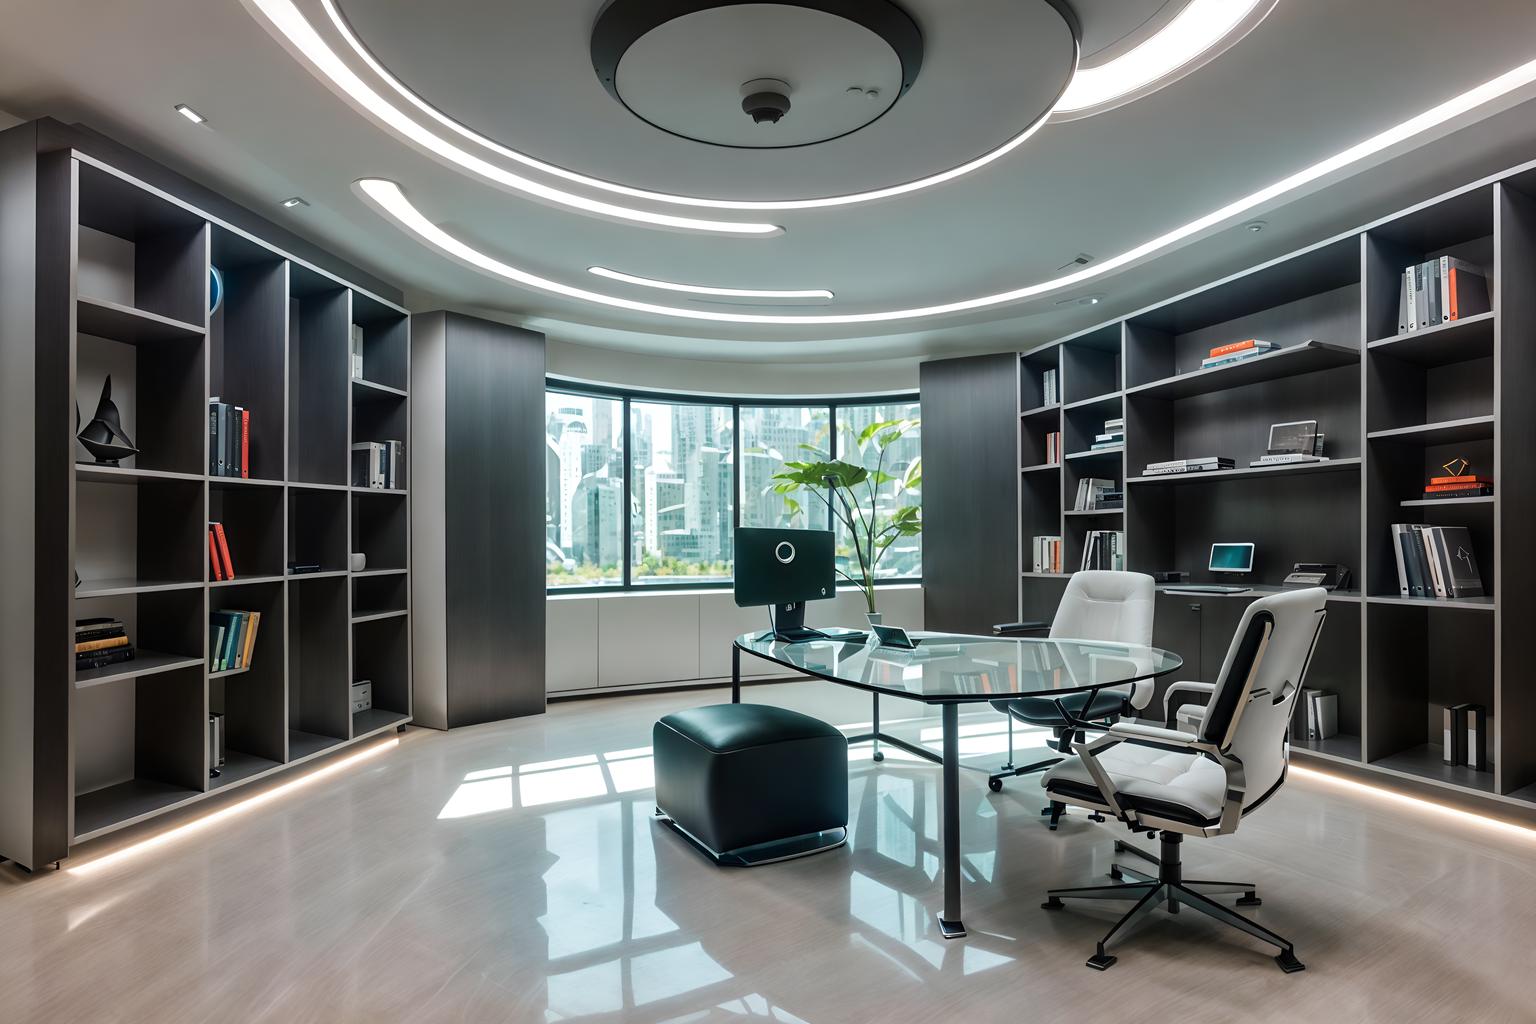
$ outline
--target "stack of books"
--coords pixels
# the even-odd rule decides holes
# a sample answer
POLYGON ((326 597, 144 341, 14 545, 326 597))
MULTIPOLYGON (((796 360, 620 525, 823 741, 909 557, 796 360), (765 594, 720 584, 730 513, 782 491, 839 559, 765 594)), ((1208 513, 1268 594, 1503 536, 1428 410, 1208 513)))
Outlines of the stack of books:
POLYGON ((234 580, 235 576, 226 536, 222 523, 210 521, 208 525, 208 539, 210 570, 213 579, 217 581, 234 580))
POLYGON ((97 617, 77 620, 75 624, 75 651, 77 671, 99 668, 132 660, 135 654, 122 622, 110 617, 97 617))
POLYGON ((404 489, 404 443, 397 440, 356 442, 351 446, 353 486, 374 489, 404 489))
POLYGON ((1399 315, 1399 333, 1411 332, 1487 312, 1490 308, 1488 286, 1482 269, 1453 257, 1444 256, 1403 269, 1400 292, 1399 315))
POLYGON ((1042 375, 1043 395, 1043 406, 1050 406, 1059 404, 1058 377, 1058 371, 1054 368, 1044 370, 1042 375))
POLYGON ((1200 458, 1172 460, 1147 464, 1143 472, 1146 476, 1165 475, 1233 469, 1236 465, 1232 459, 1223 457, 1204 457, 1200 458))
POLYGON ((1059 465, 1062 459, 1062 448, 1061 443, 1062 435, 1060 431, 1055 431, 1046 434, 1046 442, 1045 465, 1059 465))
POLYGON ((1391 524, 1401 596, 1451 598, 1481 596, 1485 592, 1475 558, 1469 531, 1464 527, 1438 527, 1421 524, 1391 524))
POLYGON ((1094 511, 1123 507, 1123 492, 1114 479, 1085 478, 1079 481, 1074 506, 1074 511, 1094 511))
POLYGON ((209 400, 209 476, 249 478, 250 412, 243 407, 224 402, 215 397, 209 400))
POLYGON ((1033 573, 1062 573, 1061 559, 1062 541, 1061 536, 1035 536, 1032 541, 1033 553, 1033 573))
POLYGON ((1125 567, 1125 535, 1123 531, 1094 530, 1087 533, 1080 568, 1084 570, 1104 570, 1123 571, 1125 567))
POLYGON ((1201 362, 1201 370, 1237 362, 1265 354, 1277 350, 1278 346, 1271 342, 1258 339, 1248 339, 1215 346, 1209 350, 1209 356, 1201 362))
POLYGON ((209 632, 209 672, 241 670, 249 668, 261 617, 261 612, 233 610, 221 610, 211 614, 209 632))
POLYGON ((1472 497, 1493 495, 1493 482, 1491 478, 1474 474, 1431 477, 1424 490, 1423 497, 1427 499, 1439 499, 1472 497))
POLYGON ((1120 447, 1125 443, 1124 418, 1113 418, 1105 421, 1102 433, 1096 435, 1095 440, 1090 450, 1099 450, 1120 447))

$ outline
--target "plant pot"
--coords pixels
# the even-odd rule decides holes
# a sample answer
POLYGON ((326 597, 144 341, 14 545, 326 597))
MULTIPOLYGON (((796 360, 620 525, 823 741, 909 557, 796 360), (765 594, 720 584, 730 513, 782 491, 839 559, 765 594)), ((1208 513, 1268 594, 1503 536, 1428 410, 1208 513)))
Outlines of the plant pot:
POLYGON ((883 625, 883 613, 877 612, 866 612, 867 623, 871 626, 883 625))

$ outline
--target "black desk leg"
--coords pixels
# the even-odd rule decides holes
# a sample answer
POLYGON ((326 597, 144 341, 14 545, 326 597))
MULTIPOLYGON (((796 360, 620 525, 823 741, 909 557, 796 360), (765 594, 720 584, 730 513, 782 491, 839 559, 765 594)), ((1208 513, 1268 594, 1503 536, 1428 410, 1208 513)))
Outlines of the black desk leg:
POLYGON ((732 649, 732 689, 731 702, 740 704, 741 700, 741 649, 733 644, 732 649))
POLYGON ((872 692, 872 727, 871 731, 874 737, 873 742, 873 761, 880 762, 885 758, 880 749, 880 696, 878 692, 872 692))
POLYGON ((943 822, 943 849, 944 907, 938 921, 942 936, 947 939, 963 937, 967 934, 961 920, 961 889, 960 830, 958 796, 959 763, 958 754, 958 705, 954 703, 941 704, 942 724, 942 775, 941 810, 943 822))

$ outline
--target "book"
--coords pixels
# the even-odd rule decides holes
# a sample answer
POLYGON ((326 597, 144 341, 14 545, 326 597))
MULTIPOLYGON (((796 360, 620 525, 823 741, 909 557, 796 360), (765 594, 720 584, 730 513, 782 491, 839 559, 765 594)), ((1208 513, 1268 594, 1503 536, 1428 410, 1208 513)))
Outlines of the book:
POLYGON ((129 646, 129 640, 125 634, 120 636, 84 641, 77 641, 75 645, 75 652, 78 654, 118 647, 129 646))
POLYGON ((350 376, 354 379, 364 379, 364 332, 361 325, 353 324, 350 328, 350 376))
POLYGON ((230 477, 240 477, 239 453, 240 445, 240 425, 244 411, 241 406, 228 405, 228 428, 225 434, 226 458, 226 475, 230 477))
POLYGON ((1404 269, 1405 312, 1407 320, 1406 332, 1415 332, 1417 328, 1417 307, 1418 297, 1416 292, 1417 282, 1417 272, 1415 267, 1410 266, 1404 269))
POLYGON ((225 628, 222 624, 211 620, 209 631, 208 660, 208 672, 219 672, 218 664, 225 628))
POLYGON ((1058 465, 1061 461, 1061 431, 1047 432, 1046 439, 1045 463, 1049 465, 1058 465))
POLYGON ((218 548, 216 535, 212 524, 210 524, 208 531, 209 559, 211 572, 215 581, 224 581, 223 567, 218 548))
POLYGON ((1428 488, 1422 493, 1425 499, 1437 499, 1490 496, 1494 493, 1491 488, 1483 487, 1473 488, 1428 488))
POLYGON ((214 522, 210 524, 217 542, 217 553, 222 564, 223 580, 234 580, 236 576, 232 566, 232 562, 225 532, 221 522, 214 522))
POLYGON ((1491 308, 1486 278, 1478 269, 1453 258, 1448 258, 1447 289, 1448 319, 1452 321, 1489 312, 1491 308))
POLYGON ((221 466, 219 440, 219 401, 217 397, 209 398, 208 475, 213 476, 221 475, 221 466))
POLYGON ((1033 573, 1060 573, 1060 554, 1061 538, 1057 536, 1037 536, 1032 539, 1032 555, 1033 573))
POLYGON ((240 409, 239 474, 240 478, 249 478, 249 455, 250 413, 248 409, 240 409))
POLYGON ((1249 339, 1216 346, 1209 350, 1209 356, 1215 358, 1252 349, 1259 349, 1268 350, 1276 347, 1273 343, 1257 339, 1249 339))
POLYGON ((114 629, 99 629, 75 633, 75 644, 79 644, 97 640, 126 636, 125 630, 120 626, 114 629))
POLYGON ((385 486, 384 461, 386 448, 381 442, 373 441, 352 443, 351 473, 353 486, 382 490, 385 486))
POLYGON ((1399 288, 1400 292, 1399 304, 1398 329, 1399 336, 1408 331, 1411 317, 1410 310, 1412 306, 1410 273, 1406 268, 1400 276, 1399 288))
POLYGON ((1441 596, 1456 598, 1482 596, 1485 592, 1477 564, 1469 529, 1459 527, 1435 527, 1431 528, 1440 567, 1440 574, 1445 592, 1441 596))
POLYGON ((1427 288, 1426 304, 1427 314, 1426 322, 1422 326, 1435 326, 1442 322, 1441 315, 1441 288, 1440 281, 1441 265, 1439 259, 1426 261, 1425 267, 1424 278, 1427 288))
POLYGON ((242 667, 250 667, 261 616, 261 612, 248 612, 249 627, 245 641, 244 651, 242 657, 242 667))
POLYGON ((134 660, 135 653, 132 647, 89 653, 77 656, 76 663, 77 671, 106 667, 134 660))
POLYGON ((1200 369, 1207 369, 1219 366, 1232 364, 1278 351, 1278 347, 1273 347, 1262 349, 1256 348, 1217 357, 1211 357, 1201 360, 1200 369))
POLYGON ((1492 478, 1474 474, 1467 474, 1463 475, 1430 477, 1428 485, 1469 484, 1493 484, 1492 478))
POLYGON ((120 621, 108 616, 106 617, 90 617, 76 620, 75 629, 77 633, 106 628, 121 628, 124 624, 120 621))

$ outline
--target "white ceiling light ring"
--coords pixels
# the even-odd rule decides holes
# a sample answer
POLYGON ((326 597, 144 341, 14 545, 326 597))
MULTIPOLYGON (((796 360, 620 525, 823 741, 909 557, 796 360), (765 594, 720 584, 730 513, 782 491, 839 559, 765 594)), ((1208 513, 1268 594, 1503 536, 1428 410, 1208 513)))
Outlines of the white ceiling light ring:
MULTIPOLYGON (((639 188, 577 172, 512 149, 453 118, 410 89, 369 50, 333 0, 319 0, 339 35, 359 59, 382 81, 418 110, 463 138, 502 157, 537 171, 584 187, 653 203, 707 209, 764 213, 837 208, 888 199, 941 185, 979 170, 1012 153, 1050 121, 1055 108, 1072 84, 1081 52, 1081 32, 1075 13, 1061 0, 1045 0, 1067 26, 1073 46, 1072 69, 1056 96, 1033 121, 1007 141, 963 164, 923 178, 863 192, 821 197, 774 200, 741 200, 673 194, 639 188)), ((248 5, 284 2, 288 0, 244 0, 248 5)))
POLYGON ((421 125, 369 86, 328 46, 290 0, 242 0, 285 47, 361 113, 435 159, 472 174, 507 191, 586 214, 663 229, 731 235, 739 237, 771 237, 784 231, 775 224, 708 220, 630 208, 570 193, 516 174, 454 145, 421 125))
POLYGON ((823 303, 832 301, 835 297, 832 291, 825 289, 755 289, 714 286, 667 281, 630 274, 601 266, 589 266, 589 273, 612 280, 639 287, 718 298, 737 299, 758 299, 783 302, 797 301, 823 303))
POLYGON ((1050 117, 1053 122, 1071 121, 1093 116, 1137 101, 1186 77, 1226 52, 1256 29, 1278 5, 1279 0, 1194 0, 1149 38, 1104 63, 1080 69, 1050 117))
POLYGON ((1072 287, 1136 263, 1195 236, 1235 222, 1286 195, 1458 119, 1473 110, 1510 96, 1518 90, 1536 91, 1536 60, 1532 60, 1308 167, 1136 247, 1066 275, 1003 292, 925 307, 843 314, 751 314, 673 307, 608 295, 557 282, 504 263, 445 232, 413 206, 396 183, 381 179, 364 179, 353 185, 369 204, 410 235, 477 271, 529 288, 600 305, 687 320, 734 324, 815 327, 886 323, 954 314, 1001 306, 1072 287))

